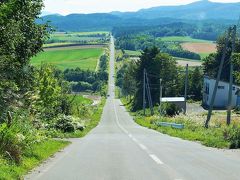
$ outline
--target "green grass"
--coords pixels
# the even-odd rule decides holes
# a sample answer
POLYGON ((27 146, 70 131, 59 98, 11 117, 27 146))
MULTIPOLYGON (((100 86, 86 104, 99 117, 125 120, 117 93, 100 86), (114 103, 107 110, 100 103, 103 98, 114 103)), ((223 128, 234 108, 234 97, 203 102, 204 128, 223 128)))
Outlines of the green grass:
POLYGON ((210 53, 200 53, 198 54, 202 57, 200 58, 203 59, 207 57, 207 55, 208 57, 210 53))
POLYGON ((89 69, 94 71, 96 69, 97 63, 101 55, 103 54, 104 50, 103 48, 91 48, 89 49, 69 49, 63 50, 65 49, 57 50, 47 51, 39 53, 38 55, 31 60, 31 63, 36 66, 37 66, 41 65, 41 63, 48 63, 52 64, 56 66, 60 69, 63 70, 69 68, 74 68, 78 67, 85 70, 89 69))
POLYGON ((175 59, 177 61, 184 61, 197 62, 201 62, 201 60, 197 60, 184 58, 177 57, 173 57, 173 59, 175 59))
POLYGON ((141 52, 139 51, 135 51, 125 50, 125 53, 129 55, 130 56, 140 56, 141 54, 141 52))
POLYGON ((101 103, 95 107, 92 107, 91 111, 91 115, 88 117, 88 121, 86 121, 86 128, 82 131, 76 131, 72 133, 64 133, 66 134, 60 133, 56 134, 56 137, 69 138, 77 138, 84 137, 86 135, 94 128, 98 125, 101 119, 102 114, 103 110, 106 101, 107 100, 103 98, 101 101, 101 103))
POLYGON ((163 41, 170 42, 210 42, 212 41, 198 39, 194 39, 188 36, 171 36, 167 37, 163 37, 159 38, 163 41))
POLYGON ((49 140, 36 144, 34 144, 30 149, 25 152, 24 153, 23 160, 20 166, 9 162, 0 157, 0 179, 5 180, 19 179, 23 179, 23 177, 26 173, 34 168, 54 154, 65 147, 70 143, 65 141, 49 140))
MULTIPOLYGON (((109 34, 109 32, 107 31, 91 31, 93 32, 89 31, 91 32, 70 32, 70 34, 74 34, 83 35, 87 35, 100 34, 109 34)), ((69 35, 69 32, 68 33, 69 35)))
MULTIPOLYGON (((135 122, 142 126, 152 129, 164 134, 167 134, 174 137, 178 137, 187 140, 200 142, 202 144, 206 146, 218 148, 240 148, 240 126, 238 121, 232 122, 231 126, 227 127, 224 122, 217 121, 212 123, 210 127, 207 129, 203 127, 203 123, 200 123, 192 119, 193 117, 180 116, 174 118, 168 117, 164 117, 160 118, 157 116, 150 116, 144 117, 142 110, 137 112, 131 112, 131 114, 134 118, 135 122), (176 129, 169 127, 161 127, 157 125, 156 126, 156 122, 172 122, 177 123, 184 124, 185 128, 180 130, 176 129)), ((127 104, 126 99, 122 98, 122 103, 127 104)), ((129 111, 132 106, 128 105, 126 107, 129 111)), ((150 114, 149 110, 147 110, 147 114, 150 114)))
POLYGON ((43 48, 51 47, 62 46, 73 45, 77 43, 62 42, 64 43, 55 43, 45 44, 44 43, 43 48))
POLYGON ((93 102, 93 100, 86 98, 81 95, 75 95, 77 96, 73 95, 69 95, 69 97, 72 102, 72 103, 76 104, 80 105, 78 104, 91 105, 93 102))
POLYGON ((95 32, 77 32, 59 33, 54 33, 50 35, 50 40, 49 38, 48 42, 63 43, 63 42, 68 43, 81 43, 79 42, 85 43, 87 42, 92 43, 96 43, 109 33, 104 31, 97 31, 95 32), (100 37, 94 37, 94 35, 99 35, 97 34, 103 35, 100 37))

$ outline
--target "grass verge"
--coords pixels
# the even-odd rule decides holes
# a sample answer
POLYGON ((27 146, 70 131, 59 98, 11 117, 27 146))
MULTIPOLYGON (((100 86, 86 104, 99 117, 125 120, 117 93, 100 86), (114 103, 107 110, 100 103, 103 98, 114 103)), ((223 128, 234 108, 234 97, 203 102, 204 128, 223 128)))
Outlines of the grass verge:
MULTIPOLYGON (((204 128, 203 123, 198 121, 194 120, 194 117, 189 117, 181 115, 172 118, 170 117, 163 117, 159 118, 159 116, 148 116, 144 117, 142 111, 137 112, 131 112, 131 114, 134 118, 135 122, 142 126, 152 129, 164 134, 167 134, 174 137, 178 137, 187 140, 200 142, 202 144, 209 147, 222 148, 232 149, 236 149, 240 148, 240 125, 238 121, 233 121, 231 126, 226 126, 224 121, 214 121, 208 129, 204 128), (166 127, 158 126, 156 122, 166 122, 184 124, 184 129, 175 129, 170 127, 166 127)), ((124 104, 127 104, 127 101, 125 99, 121 99, 124 104)), ((130 111, 130 104, 125 107, 130 111)))
POLYGON ((85 129, 82 131, 78 130, 74 132, 68 133, 64 133, 59 131, 51 132, 53 134, 48 134, 52 137, 61 138, 77 138, 84 137, 86 135, 94 128, 98 125, 101 119, 101 117, 106 100, 104 97, 101 101, 101 103, 96 106, 92 107, 91 111, 90 116, 88 116, 86 121, 85 122, 85 129))
POLYGON ((0 157, 0 179, 3 180, 19 179, 23 179, 23 176, 29 171, 36 167, 45 160, 47 159, 54 154, 65 147, 71 143, 66 141, 51 140, 47 140, 40 143, 35 144, 31 146, 31 149, 26 150, 23 155, 22 163, 19 165, 16 164, 11 161, 5 160, 4 158, 0 157))

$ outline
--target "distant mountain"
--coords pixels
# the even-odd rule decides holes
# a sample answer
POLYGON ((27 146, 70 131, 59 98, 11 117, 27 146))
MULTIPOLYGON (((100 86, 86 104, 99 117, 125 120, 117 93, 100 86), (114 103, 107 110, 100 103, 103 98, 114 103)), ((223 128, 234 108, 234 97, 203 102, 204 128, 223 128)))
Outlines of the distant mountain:
MULTIPOLYGON (((42 18, 44 22, 50 21, 52 26, 56 27, 58 30, 63 31, 76 31, 95 30, 110 30, 114 24, 115 25, 118 22, 120 22, 122 18, 110 14, 100 13, 96 13, 94 14, 72 14, 65 16, 61 16, 51 15, 45 16, 42 18)), ((41 20, 37 21, 41 23, 41 20)))
POLYGON ((104 30, 110 30, 116 26, 145 26, 158 25, 167 23, 180 22, 187 22, 206 21, 210 22, 229 23, 235 22, 239 18, 240 12, 240 3, 217 3, 204 0, 200 1, 186 5, 176 6, 163 6, 140 10, 136 12, 119 12, 105 13, 83 14, 71 14, 66 16, 58 15, 48 15, 43 17, 42 20, 38 20, 38 22, 45 22, 50 21, 52 26, 56 27, 60 31, 81 31, 104 30))
POLYGON ((138 12, 126 13, 113 13, 116 15, 123 18, 132 18, 132 17, 136 18, 153 19, 167 17, 171 18, 186 19, 198 20, 215 19, 226 19, 235 20, 239 18, 240 14, 240 3, 221 3, 211 2, 207 0, 201 0, 203 1, 198 1, 187 5, 175 6, 163 6, 146 9, 139 10, 138 12))
POLYGON ((43 16, 54 15, 61 15, 59 14, 46 11, 42 11, 40 16, 43 17, 43 16))

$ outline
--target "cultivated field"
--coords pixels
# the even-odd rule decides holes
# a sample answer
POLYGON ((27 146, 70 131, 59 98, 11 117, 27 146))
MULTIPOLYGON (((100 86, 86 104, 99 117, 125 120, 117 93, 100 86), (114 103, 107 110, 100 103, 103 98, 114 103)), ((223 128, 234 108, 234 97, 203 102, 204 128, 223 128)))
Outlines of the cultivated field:
POLYGON ((170 42, 196 42, 200 43, 205 42, 206 44, 206 42, 210 43, 212 41, 203 40, 199 39, 195 39, 187 36, 171 36, 167 37, 163 37, 159 38, 163 41, 170 42))
POLYGON ((109 34, 108 32, 100 31, 98 32, 59 32, 51 34, 50 38, 44 46, 45 47, 57 46, 61 45, 72 44, 106 44, 109 40, 109 34))
POLYGON ((201 43, 191 42, 188 42, 180 44, 182 45, 183 49, 193 52, 201 54, 201 53, 205 53, 207 54, 216 52, 216 44, 212 43, 201 43))
POLYGON ((181 59, 176 59, 178 65, 184 67, 186 67, 187 63, 190 67, 195 67, 203 65, 202 64, 202 62, 200 61, 193 61, 181 59))
POLYGON ((40 53, 35 57, 31 60, 32 64, 37 66, 41 64, 42 63, 48 63, 52 64, 56 66, 60 69, 63 70, 69 68, 74 68, 79 67, 79 68, 87 70, 88 69, 94 71, 96 68, 100 57, 104 52, 104 48, 91 48, 83 49, 59 48, 55 48, 41 53, 40 53))

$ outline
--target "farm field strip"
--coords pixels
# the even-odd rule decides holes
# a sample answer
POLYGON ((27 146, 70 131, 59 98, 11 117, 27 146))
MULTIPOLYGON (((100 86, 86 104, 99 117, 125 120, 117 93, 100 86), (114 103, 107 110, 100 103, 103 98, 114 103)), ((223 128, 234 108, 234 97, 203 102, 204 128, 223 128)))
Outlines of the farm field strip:
POLYGON ((84 45, 72 44, 68 44, 66 45, 62 45, 56 46, 46 47, 45 46, 44 51, 49 51, 64 50, 69 50, 84 49, 90 49, 103 48, 107 46, 108 45, 84 45))
POLYGON ((183 43, 180 45, 184 48, 183 49, 193 52, 198 53, 200 54, 201 53, 212 53, 216 52, 216 44, 212 43, 199 43, 185 42, 187 43, 183 43))
POLYGON ((202 65, 202 61, 189 59, 175 57, 174 58, 177 62, 178 65, 181 66, 185 67, 187 64, 191 67, 203 66, 202 65))
POLYGON ((95 71, 98 61, 100 57, 104 52, 104 48, 76 49, 67 49, 63 48, 61 49, 57 49, 40 53, 35 57, 31 61, 33 65, 38 66, 42 64, 40 63, 49 63, 54 65, 62 70, 69 68, 76 68, 78 67, 85 70, 90 70, 95 71))
POLYGON ((212 43, 212 41, 205 40, 199 39, 195 39, 188 36, 170 36, 168 37, 161 37, 159 38, 163 41, 170 42, 196 42, 201 43, 199 42, 204 43, 212 43))

